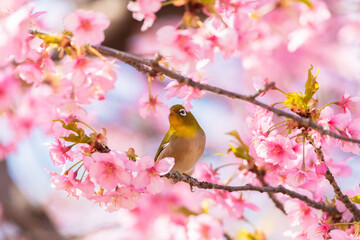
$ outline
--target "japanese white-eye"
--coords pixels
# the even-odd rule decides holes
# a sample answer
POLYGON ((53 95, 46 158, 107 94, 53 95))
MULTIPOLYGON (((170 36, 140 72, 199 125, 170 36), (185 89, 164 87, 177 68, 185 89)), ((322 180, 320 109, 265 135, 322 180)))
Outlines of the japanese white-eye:
POLYGON ((195 165, 202 155, 204 151, 206 139, 206 135, 191 112, 187 112, 182 105, 175 105, 170 108, 169 120, 170 127, 159 147, 155 156, 155 161, 167 157, 173 157, 175 160, 175 164, 171 171, 178 171, 181 173, 191 174, 195 165))

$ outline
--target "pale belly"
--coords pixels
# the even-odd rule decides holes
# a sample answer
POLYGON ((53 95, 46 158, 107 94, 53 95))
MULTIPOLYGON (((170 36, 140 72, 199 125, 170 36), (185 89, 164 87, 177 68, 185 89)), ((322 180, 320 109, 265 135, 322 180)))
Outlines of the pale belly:
POLYGON ((175 164, 171 171, 178 171, 181 173, 191 173, 193 168, 196 163, 200 158, 204 151, 205 145, 206 140, 204 135, 199 134, 194 138, 170 138, 170 143, 165 148, 159 155, 158 160, 167 157, 175 157, 175 164))

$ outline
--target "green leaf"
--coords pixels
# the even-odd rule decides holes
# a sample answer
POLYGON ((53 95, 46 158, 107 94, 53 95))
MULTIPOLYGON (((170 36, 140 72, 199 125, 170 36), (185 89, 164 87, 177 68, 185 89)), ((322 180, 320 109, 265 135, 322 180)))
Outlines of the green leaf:
POLYGON ((215 0, 200 0, 200 3, 204 5, 213 5, 214 7, 215 3, 215 0))
POLYGON ((360 195, 357 195, 352 198, 349 199, 354 203, 360 204, 360 195))
POLYGON ((304 97, 301 92, 299 93, 294 92, 292 93, 286 93, 286 95, 287 99, 282 103, 285 105, 290 105, 292 107, 297 106, 297 108, 306 109, 306 104, 304 104, 304 97))
POLYGON ((308 78, 305 85, 305 92, 304 101, 307 105, 309 103, 313 96, 317 91, 319 89, 319 85, 317 81, 316 80, 317 76, 319 72, 319 69, 315 76, 313 76, 311 70, 312 72, 313 67, 312 64, 308 71, 308 78))
POLYGON ((313 68, 312 64, 308 71, 308 76, 307 80, 305 84, 305 94, 304 96, 301 92, 299 93, 294 92, 290 93, 286 93, 286 99, 282 104, 286 105, 292 108, 292 111, 299 114, 300 113, 307 113, 307 112, 312 104, 313 105, 317 101, 313 101, 313 96, 317 91, 319 89, 319 85, 316 79, 319 72, 319 70, 315 76, 311 74, 313 73, 311 72, 313 68))
POLYGON ((264 233, 256 230, 254 233, 251 233, 244 229, 240 229, 242 230, 238 231, 235 237, 235 240, 265 240, 266 238, 264 233))
POLYGON ((311 1, 307 0, 298 0, 296 1, 301 2, 308 6, 309 8, 313 8, 313 3, 312 5, 311 1))
POLYGON ((179 213, 183 214, 183 215, 188 217, 189 216, 194 215, 196 216, 200 214, 200 213, 195 212, 183 206, 182 206, 180 207, 179 207, 173 210, 175 213, 179 213))
POLYGON ((215 0, 200 0, 200 3, 203 4, 205 9, 209 12, 215 15, 225 26, 225 27, 229 27, 227 25, 221 16, 217 11, 215 7, 215 0))
POLYGON ((52 120, 54 121, 58 121, 62 123, 62 126, 63 128, 74 132, 78 134, 76 135, 73 133, 69 134, 69 136, 65 137, 63 137, 63 139, 69 142, 78 143, 88 143, 92 142, 92 139, 88 136, 86 134, 84 130, 84 129, 78 127, 78 123, 77 121, 73 121, 67 124, 62 120, 52 120))
POLYGON ((76 143, 90 143, 92 142, 91 138, 86 135, 87 134, 80 135, 76 135, 72 133, 70 134, 68 135, 70 136, 65 137, 61 137, 66 141, 76 143))
POLYGON ((233 136, 238 140, 241 145, 247 149, 247 151, 249 151, 249 147, 243 142, 239 135, 237 131, 233 130, 235 131, 228 132, 227 134, 231 136, 233 136))
POLYGON ((76 132, 77 133, 80 135, 80 134, 85 131, 83 129, 78 127, 78 123, 77 121, 73 121, 67 124, 62 120, 56 119, 58 120, 53 120, 54 122, 58 121, 62 123, 62 127, 65 129, 76 132))
POLYGON ((251 157, 249 154, 249 146, 244 143, 240 137, 237 131, 232 131, 227 133, 229 135, 235 137, 235 139, 239 142, 239 146, 237 147, 234 146, 230 144, 229 143, 230 147, 227 152, 233 152, 236 157, 243 159, 249 160, 251 157))

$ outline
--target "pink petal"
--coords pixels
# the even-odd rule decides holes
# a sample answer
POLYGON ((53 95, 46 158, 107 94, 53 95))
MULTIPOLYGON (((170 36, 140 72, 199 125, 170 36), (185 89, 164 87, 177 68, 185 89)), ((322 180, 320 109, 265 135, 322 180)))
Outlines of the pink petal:
POLYGON ((163 185, 163 181, 160 176, 154 176, 150 178, 150 183, 147 188, 148 191, 153 194, 159 193, 163 188, 164 184, 163 185))
POLYGON ((175 162, 174 158, 168 157, 166 158, 164 158, 156 162, 155 167, 156 171, 160 174, 158 175, 163 175, 167 173, 171 170, 175 163, 175 162))
POLYGON ((118 180, 120 184, 129 185, 131 184, 132 178, 133 177, 132 174, 126 171, 125 171, 118 172, 121 174, 118 174, 118 180))
POLYGON ((136 189, 142 189, 146 187, 150 184, 150 180, 149 175, 145 172, 140 172, 135 178, 132 183, 136 189))
POLYGON ((154 164, 154 160, 153 158, 149 156, 146 156, 141 158, 135 163, 137 163, 138 171, 142 171, 149 168, 153 167, 155 163, 154 164))
POLYGON ((64 27, 64 29, 71 31, 75 30, 79 25, 79 20, 76 14, 72 13, 73 14, 70 14, 64 17, 63 21, 64 27))

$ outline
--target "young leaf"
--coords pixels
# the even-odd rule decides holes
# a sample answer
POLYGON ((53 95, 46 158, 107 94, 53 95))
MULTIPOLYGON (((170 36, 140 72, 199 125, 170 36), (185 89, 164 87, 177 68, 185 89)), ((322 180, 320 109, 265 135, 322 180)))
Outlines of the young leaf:
POLYGON ((304 96, 300 93, 301 94, 295 92, 291 93, 286 93, 286 95, 287 99, 282 103, 285 105, 290 105, 292 107, 297 106, 297 108, 304 109, 306 108, 306 105, 304 103, 304 96))
POLYGON ((357 195, 352 198, 350 198, 351 201, 355 203, 360 204, 360 195, 357 195))
POLYGON ((308 106, 309 101, 311 100, 313 96, 317 91, 319 89, 319 85, 317 81, 316 80, 317 76, 319 72, 319 69, 315 76, 313 76, 311 72, 313 68, 312 64, 308 71, 308 78, 305 85, 305 92, 304 101, 308 106))
POLYGON ((66 137, 62 137, 65 141, 77 143, 90 143, 92 142, 91 138, 86 135, 87 134, 76 135, 72 133, 70 134, 68 134, 70 135, 66 137))
POLYGON ((68 136, 67 137, 63 137, 63 139, 69 142, 80 143, 89 143, 92 141, 90 137, 86 135, 84 130, 83 129, 78 127, 78 123, 77 121, 73 121, 67 124, 62 120, 52 120, 54 121, 58 121, 62 123, 62 126, 63 128, 74 132, 78 134, 76 135, 72 133, 68 136))

